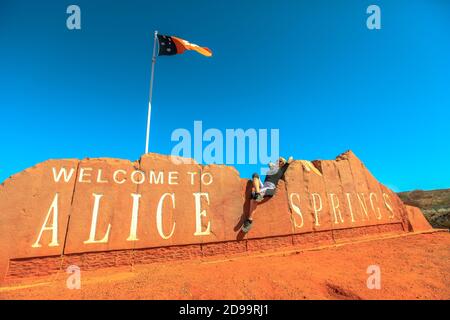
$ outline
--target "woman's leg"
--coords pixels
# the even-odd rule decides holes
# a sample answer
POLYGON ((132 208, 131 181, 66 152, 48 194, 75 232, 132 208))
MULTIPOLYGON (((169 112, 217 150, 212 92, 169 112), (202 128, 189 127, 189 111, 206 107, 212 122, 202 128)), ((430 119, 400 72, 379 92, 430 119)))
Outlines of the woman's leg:
POLYGON ((253 186, 255 190, 256 193, 260 193, 261 182, 260 179, 259 175, 256 173, 254 173, 252 177, 253 186))
POLYGON ((252 221, 253 219, 253 212, 255 211, 257 203, 255 200, 251 200, 249 208, 249 212, 247 218, 248 220, 252 221))

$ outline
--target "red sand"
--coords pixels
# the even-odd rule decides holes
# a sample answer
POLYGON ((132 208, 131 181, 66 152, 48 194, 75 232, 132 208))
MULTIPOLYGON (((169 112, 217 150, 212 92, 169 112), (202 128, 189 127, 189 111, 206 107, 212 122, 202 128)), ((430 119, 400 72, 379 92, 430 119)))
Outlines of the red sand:
POLYGON ((127 268, 101 270, 89 272, 82 272, 82 287, 79 291, 66 289, 66 274, 62 273, 55 277, 23 282, 9 285, 0 289, 0 299, 450 299, 450 235, 447 231, 350 244, 338 247, 296 253, 288 252, 266 253, 259 256, 236 257, 232 260, 215 260, 157 264, 136 266, 132 272, 127 268), (368 275, 366 272, 368 265, 379 265, 381 269, 381 290, 369 290, 366 285, 368 275))

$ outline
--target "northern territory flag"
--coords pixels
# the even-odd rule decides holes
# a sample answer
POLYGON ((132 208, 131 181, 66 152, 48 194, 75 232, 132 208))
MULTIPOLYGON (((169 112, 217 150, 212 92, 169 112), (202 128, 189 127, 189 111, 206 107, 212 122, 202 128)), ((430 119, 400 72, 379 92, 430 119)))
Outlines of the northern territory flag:
POLYGON ((185 40, 173 36, 161 35, 158 34, 159 50, 159 56, 164 55, 172 55, 181 54, 185 52, 183 51, 189 50, 193 50, 205 56, 210 57, 212 56, 212 51, 205 47, 201 47, 195 44, 193 44, 185 40))

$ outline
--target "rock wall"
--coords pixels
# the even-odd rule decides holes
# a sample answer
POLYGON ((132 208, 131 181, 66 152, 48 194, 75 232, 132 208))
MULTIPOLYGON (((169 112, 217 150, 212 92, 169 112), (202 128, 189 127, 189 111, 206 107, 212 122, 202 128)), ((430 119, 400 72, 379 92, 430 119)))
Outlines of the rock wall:
MULTIPOLYGON (((249 181, 241 178, 235 168, 218 165, 201 166, 191 160, 153 154, 144 155, 138 162, 112 159, 48 160, 11 177, 0 186, 0 279, 30 276, 53 273, 69 264, 82 265, 85 269, 165 260, 186 259, 211 255, 241 252, 309 243, 316 244, 341 238, 386 232, 403 232, 412 231, 411 217, 417 216, 421 212, 408 210, 396 194, 378 182, 350 150, 331 161, 296 161, 290 165, 273 198, 267 199, 258 205, 249 199, 251 185, 249 181), (254 210, 254 228, 246 235, 239 230, 249 211, 254 210)), ((427 228, 421 219, 421 230, 427 228)))

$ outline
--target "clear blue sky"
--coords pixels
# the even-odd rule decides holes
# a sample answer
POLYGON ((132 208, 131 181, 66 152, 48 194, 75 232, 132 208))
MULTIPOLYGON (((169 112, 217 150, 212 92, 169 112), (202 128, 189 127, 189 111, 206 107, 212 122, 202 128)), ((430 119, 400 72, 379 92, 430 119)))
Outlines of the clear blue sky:
MULTIPOLYGON (((1 121, 0 181, 30 166, 50 158, 114 157, 135 160, 143 153, 144 145, 153 30, 180 37, 212 49, 215 55, 209 59, 190 51, 180 56, 159 58, 156 66, 150 151, 169 155, 174 144, 169 138, 175 128, 193 128, 193 120, 202 120, 204 128, 280 128, 281 154, 302 159, 331 159, 347 149, 353 149, 380 181, 397 190, 448 188, 450 184, 450 120, 450 2, 446 0, 400 1, 363 1, 235 0, 99 1, 95 0, 51 1, 0 0, 0 99, 1 121), (80 5, 82 14, 82 31, 69 31, 66 27, 66 7, 71 4, 80 5), (371 31, 366 28, 366 8, 371 4, 380 5, 382 14, 382 30, 371 31)), ((248 177, 258 167, 247 165, 238 167, 243 177, 248 177)))

